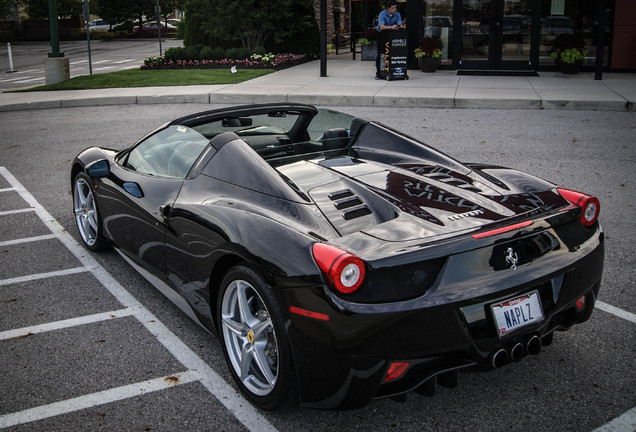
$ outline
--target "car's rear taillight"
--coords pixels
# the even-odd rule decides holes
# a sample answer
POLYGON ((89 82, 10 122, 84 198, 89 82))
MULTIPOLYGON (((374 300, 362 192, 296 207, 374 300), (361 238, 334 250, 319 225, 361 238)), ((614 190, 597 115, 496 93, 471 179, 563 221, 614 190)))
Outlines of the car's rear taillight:
POLYGON ((336 247, 321 243, 315 243, 312 249, 314 258, 325 278, 331 287, 341 293, 348 294, 352 293, 358 289, 364 280, 365 272, 364 262, 359 258, 343 250, 336 247))
POLYGON ((557 188, 558 193, 569 202, 581 208, 581 221, 584 226, 592 226, 596 221, 600 212, 600 204, 597 198, 583 193, 562 188, 557 188))

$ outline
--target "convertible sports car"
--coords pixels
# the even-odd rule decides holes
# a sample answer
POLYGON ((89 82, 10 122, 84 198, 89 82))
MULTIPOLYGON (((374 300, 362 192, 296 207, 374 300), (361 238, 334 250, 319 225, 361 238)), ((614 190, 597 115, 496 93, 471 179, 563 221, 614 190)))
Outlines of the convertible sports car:
POLYGON ((515 170, 486 164, 462 163, 382 124, 307 105, 286 103, 243 106, 203 112, 171 121, 123 151, 91 147, 75 157, 71 173, 74 212, 81 239, 92 252, 111 245, 198 323, 219 336, 229 368, 241 391, 255 406, 271 410, 298 402, 313 408, 357 408, 375 398, 402 398, 410 391, 432 396, 437 386, 456 386, 459 370, 498 368, 537 353, 552 342, 554 330, 565 330, 590 318, 598 294, 604 261, 604 234, 597 220, 600 208, 598 199, 515 170))

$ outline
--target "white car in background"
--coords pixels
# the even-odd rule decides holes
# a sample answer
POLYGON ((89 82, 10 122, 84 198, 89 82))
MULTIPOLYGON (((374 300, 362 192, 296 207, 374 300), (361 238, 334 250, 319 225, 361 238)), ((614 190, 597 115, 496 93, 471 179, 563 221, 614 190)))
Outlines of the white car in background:
MULTIPOLYGON (((109 31, 111 28, 111 23, 105 20, 99 19, 95 20, 93 20, 89 22, 87 26, 90 30, 91 31, 109 31)), ((114 27, 119 24, 112 24, 112 27, 114 27)))

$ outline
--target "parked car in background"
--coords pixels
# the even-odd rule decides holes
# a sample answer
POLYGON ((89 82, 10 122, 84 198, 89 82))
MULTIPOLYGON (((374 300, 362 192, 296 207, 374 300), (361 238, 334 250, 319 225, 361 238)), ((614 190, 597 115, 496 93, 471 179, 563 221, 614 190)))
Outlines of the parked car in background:
MULTIPOLYGON (((159 27, 156 21, 151 21, 142 24, 142 32, 158 32, 159 27)), ((161 32, 177 32, 177 26, 170 23, 170 19, 167 24, 164 20, 161 23, 161 32)), ((137 33, 140 31, 138 26, 133 26, 133 33, 137 33)))
POLYGON ((119 24, 112 24, 108 21, 100 19, 96 19, 98 20, 93 20, 89 22, 87 26, 90 30, 91 31, 99 31, 103 32, 111 30, 114 27, 119 24))

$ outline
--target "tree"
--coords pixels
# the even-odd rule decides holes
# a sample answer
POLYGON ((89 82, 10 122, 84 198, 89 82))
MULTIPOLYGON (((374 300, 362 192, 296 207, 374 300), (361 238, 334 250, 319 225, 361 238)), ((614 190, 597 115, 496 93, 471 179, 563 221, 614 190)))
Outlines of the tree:
POLYGON ((145 16, 154 16, 154 7, 155 5, 153 0, 129 0, 128 6, 130 14, 130 18, 136 20, 141 31, 142 30, 143 18, 145 16))
MULTIPOLYGON (((225 1, 193 0, 187 0, 185 7, 185 14, 186 24, 184 44, 191 44, 202 43, 212 46, 217 45, 230 47, 239 46, 252 50, 258 46, 263 46, 270 41, 279 43, 290 37, 299 27, 308 23, 309 17, 295 15, 298 8, 294 6, 300 0, 229 0, 225 1)), ((311 0, 301 0, 312 4, 311 0)))
POLYGON ((126 21, 130 21, 134 18, 129 10, 130 0, 94 0, 90 2, 90 12, 111 23, 122 23, 126 21))
POLYGON ((184 46, 190 46, 200 44, 210 46, 218 46, 219 44, 212 40, 208 32, 206 31, 209 19, 212 15, 212 2, 208 0, 187 0, 185 6, 185 14, 184 46))
MULTIPOLYGON (((56 9, 59 18, 69 18, 75 16, 82 16, 83 12, 83 0, 56 0, 56 9)), ((49 19, 49 5, 48 0, 25 0, 25 11, 29 18, 37 20, 40 19, 49 19)))
POLYGON ((20 3, 18 0, 0 0, 0 20, 12 17, 15 15, 17 10, 20 3))
MULTIPOLYGON (((156 0, 93 0, 91 3, 91 12, 99 16, 99 17, 112 23, 119 23, 127 21, 137 21, 141 27, 142 21, 144 16, 150 20, 155 20, 156 14, 155 12, 156 0)), ((165 19, 169 16, 173 14, 174 10, 182 7, 183 0, 160 0, 159 4, 161 9, 161 17, 165 19)))

